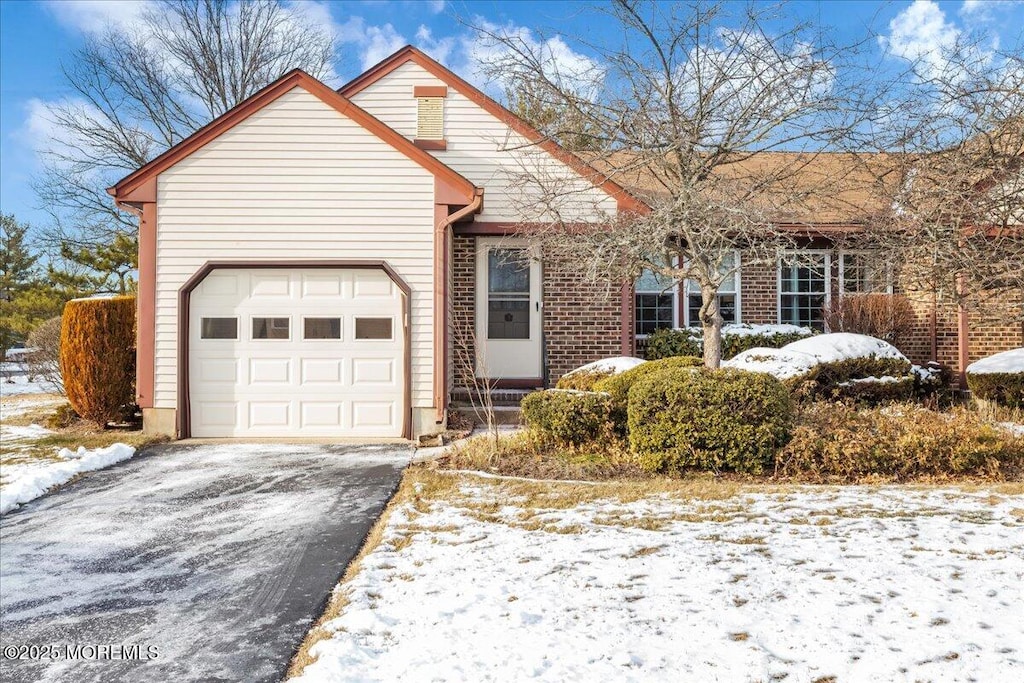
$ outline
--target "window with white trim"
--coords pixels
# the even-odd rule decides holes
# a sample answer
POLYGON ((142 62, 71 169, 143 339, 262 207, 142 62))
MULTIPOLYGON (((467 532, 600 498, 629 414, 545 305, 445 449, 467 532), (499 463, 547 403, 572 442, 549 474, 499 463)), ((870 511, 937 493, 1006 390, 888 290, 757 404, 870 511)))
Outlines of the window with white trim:
POLYGON ((778 266, 778 322, 824 330, 823 309, 829 298, 829 290, 831 263, 829 251, 791 251, 780 255, 778 266))
POLYGON ((676 327, 678 310, 677 296, 679 288, 676 282, 664 276, 645 270, 635 284, 635 334, 639 337, 645 337, 660 329, 676 327))
POLYGON ((842 251, 839 255, 839 293, 844 294, 877 293, 891 293, 892 289, 891 270, 878 253, 864 251, 842 251))
MULTIPOLYGON (((739 252, 737 251, 724 260, 720 267, 720 271, 724 273, 732 271, 719 288, 717 294, 719 309, 725 324, 740 323, 740 297, 739 252)), ((685 325, 692 327, 700 326, 699 312, 702 305, 702 296, 698 283, 692 280, 686 280, 686 289, 685 325)))

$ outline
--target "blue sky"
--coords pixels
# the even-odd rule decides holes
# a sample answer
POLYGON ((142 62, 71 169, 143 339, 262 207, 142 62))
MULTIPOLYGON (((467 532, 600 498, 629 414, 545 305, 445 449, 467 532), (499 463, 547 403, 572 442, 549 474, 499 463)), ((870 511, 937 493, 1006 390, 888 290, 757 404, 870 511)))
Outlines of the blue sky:
MULTIPOLYGON (((36 151, 53 136, 46 115, 46 104, 71 96, 63 82, 61 68, 88 33, 111 21, 129 21, 149 0, 0 0, 0 210, 41 226, 47 219, 32 191, 31 179, 40 169, 36 151)), ((561 31, 570 36, 583 34, 598 40, 607 26, 580 20, 580 4, 557 1, 379 0, 336 2, 313 0, 285 0, 285 4, 330 27, 339 42, 339 59, 335 67, 338 85, 406 43, 413 43, 468 77, 472 67, 473 39, 461 20, 542 31, 547 35, 561 31)), ((1018 42, 1024 23, 1024 2, 1013 0, 1006 2, 979 0, 936 2, 929 0, 886 2, 794 1, 786 10, 799 18, 818 20, 852 36, 872 27, 894 54, 919 54, 962 31, 978 31, 1006 46, 1018 42)), ((586 48, 569 41, 564 50, 566 59, 585 58, 586 48)))

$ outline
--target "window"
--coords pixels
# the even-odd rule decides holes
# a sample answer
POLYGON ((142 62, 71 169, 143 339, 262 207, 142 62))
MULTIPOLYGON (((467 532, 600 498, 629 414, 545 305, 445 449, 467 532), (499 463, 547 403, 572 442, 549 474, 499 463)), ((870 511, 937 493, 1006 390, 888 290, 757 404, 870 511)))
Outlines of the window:
POLYGON ((828 298, 829 273, 831 268, 829 253, 820 251, 809 251, 805 252, 787 252, 780 257, 778 273, 779 281, 778 294, 779 322, 824 330, 823 308, 828 298))
POLYGON ((417 97, 417 122, 416 139, 423 140, 444 140, 443 127, 444 97, 417 97))
POLYGON ((889 268, 882 261, 877 254, 866 252, 840 252, 839 271, 840 282, 839 291, 844 294, 865 293, 885 293, 891 291, 891 276, 889 268))
POLYGON ((487 256, 487 291, 488 301, 487 338, 495 340, 530 339, 530 301, 531 281, 530 265, 525 249, 494 248, 489 250, 487 256))
MULTIPOLYGON (((740 323, 739 304, 739 252, 733 252, 731 256, 723 260, 720 269, 723 273, 732 271, 731 275, 724 280, 717 293, 719 309, 725 324, 740 323)), ((700 326, 699 314, 702 303, 702 297, 699 286, 696 282, 689 279, 686 283, 686 325, 693 327, 700 326)))
POLYGON ((341 339, 341 318, 303 318, 304 330, 303 339, 310 340, 341 339))
POLYGON ((643 337, 651 334, 659 329, 676 327, 677 303, 678 286, 676 282, 658 274, 645 270, 635 284, 635 335, 643 337))
POLYGON ((231 317, 221 317, 211 318, 203 317, 201 320, 201 339, 228 339, 233 340, 238 338, 238 322, 237 318, 231 317))
POLYGON ((393 326, 391 318, 365 318, 357 317, 355 320, 355 340, 391 340, 393 337, 393 326))
POLYGON ((252 320, 252 339, 257 340, 269 339, 272 340, 286 340, 290 338, 290 319, 286 317, 254 317, 252 320))

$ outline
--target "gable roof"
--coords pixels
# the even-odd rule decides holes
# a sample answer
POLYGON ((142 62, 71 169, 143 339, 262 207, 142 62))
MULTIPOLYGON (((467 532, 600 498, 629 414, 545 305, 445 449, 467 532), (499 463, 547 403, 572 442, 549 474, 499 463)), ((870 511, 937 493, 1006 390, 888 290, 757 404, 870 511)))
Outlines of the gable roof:
POLYGON ((465 199, 467 205, 473 201, 477 190, 473 183, 356 105, 340 94, 303 71, 296 69, 278 79, 116 183, 107 190, 117 201, 128 203, 155 200, 155 179, 158 174, 177 163, 295 88, 302 88, 379 138, 434 175, 437 180, 445 184, 449 195, 465 199))
POLYGON ((645 214, 650 209, 645 203, 635 197, 625 188, 575 154, 568 151, 459 76, 411 45, 407 45, 340 88, 338 92, 346 98, 353 96, 405 64, 411 62, 416 64, 541 148, 616 199, 622 209, 645 214))

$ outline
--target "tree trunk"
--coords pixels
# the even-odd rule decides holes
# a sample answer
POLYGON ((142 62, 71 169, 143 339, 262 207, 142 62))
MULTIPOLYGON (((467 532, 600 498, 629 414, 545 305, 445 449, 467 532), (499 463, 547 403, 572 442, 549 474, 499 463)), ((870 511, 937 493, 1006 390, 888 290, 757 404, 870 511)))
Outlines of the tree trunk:
POLYGON ((705 366, 710 369, 718 369, 722 359, 722 335, 723 319, 719 309, 717 295, 717 288, 701 286, 702 304, 699 315, 703 333, 703 357, 705 366))

